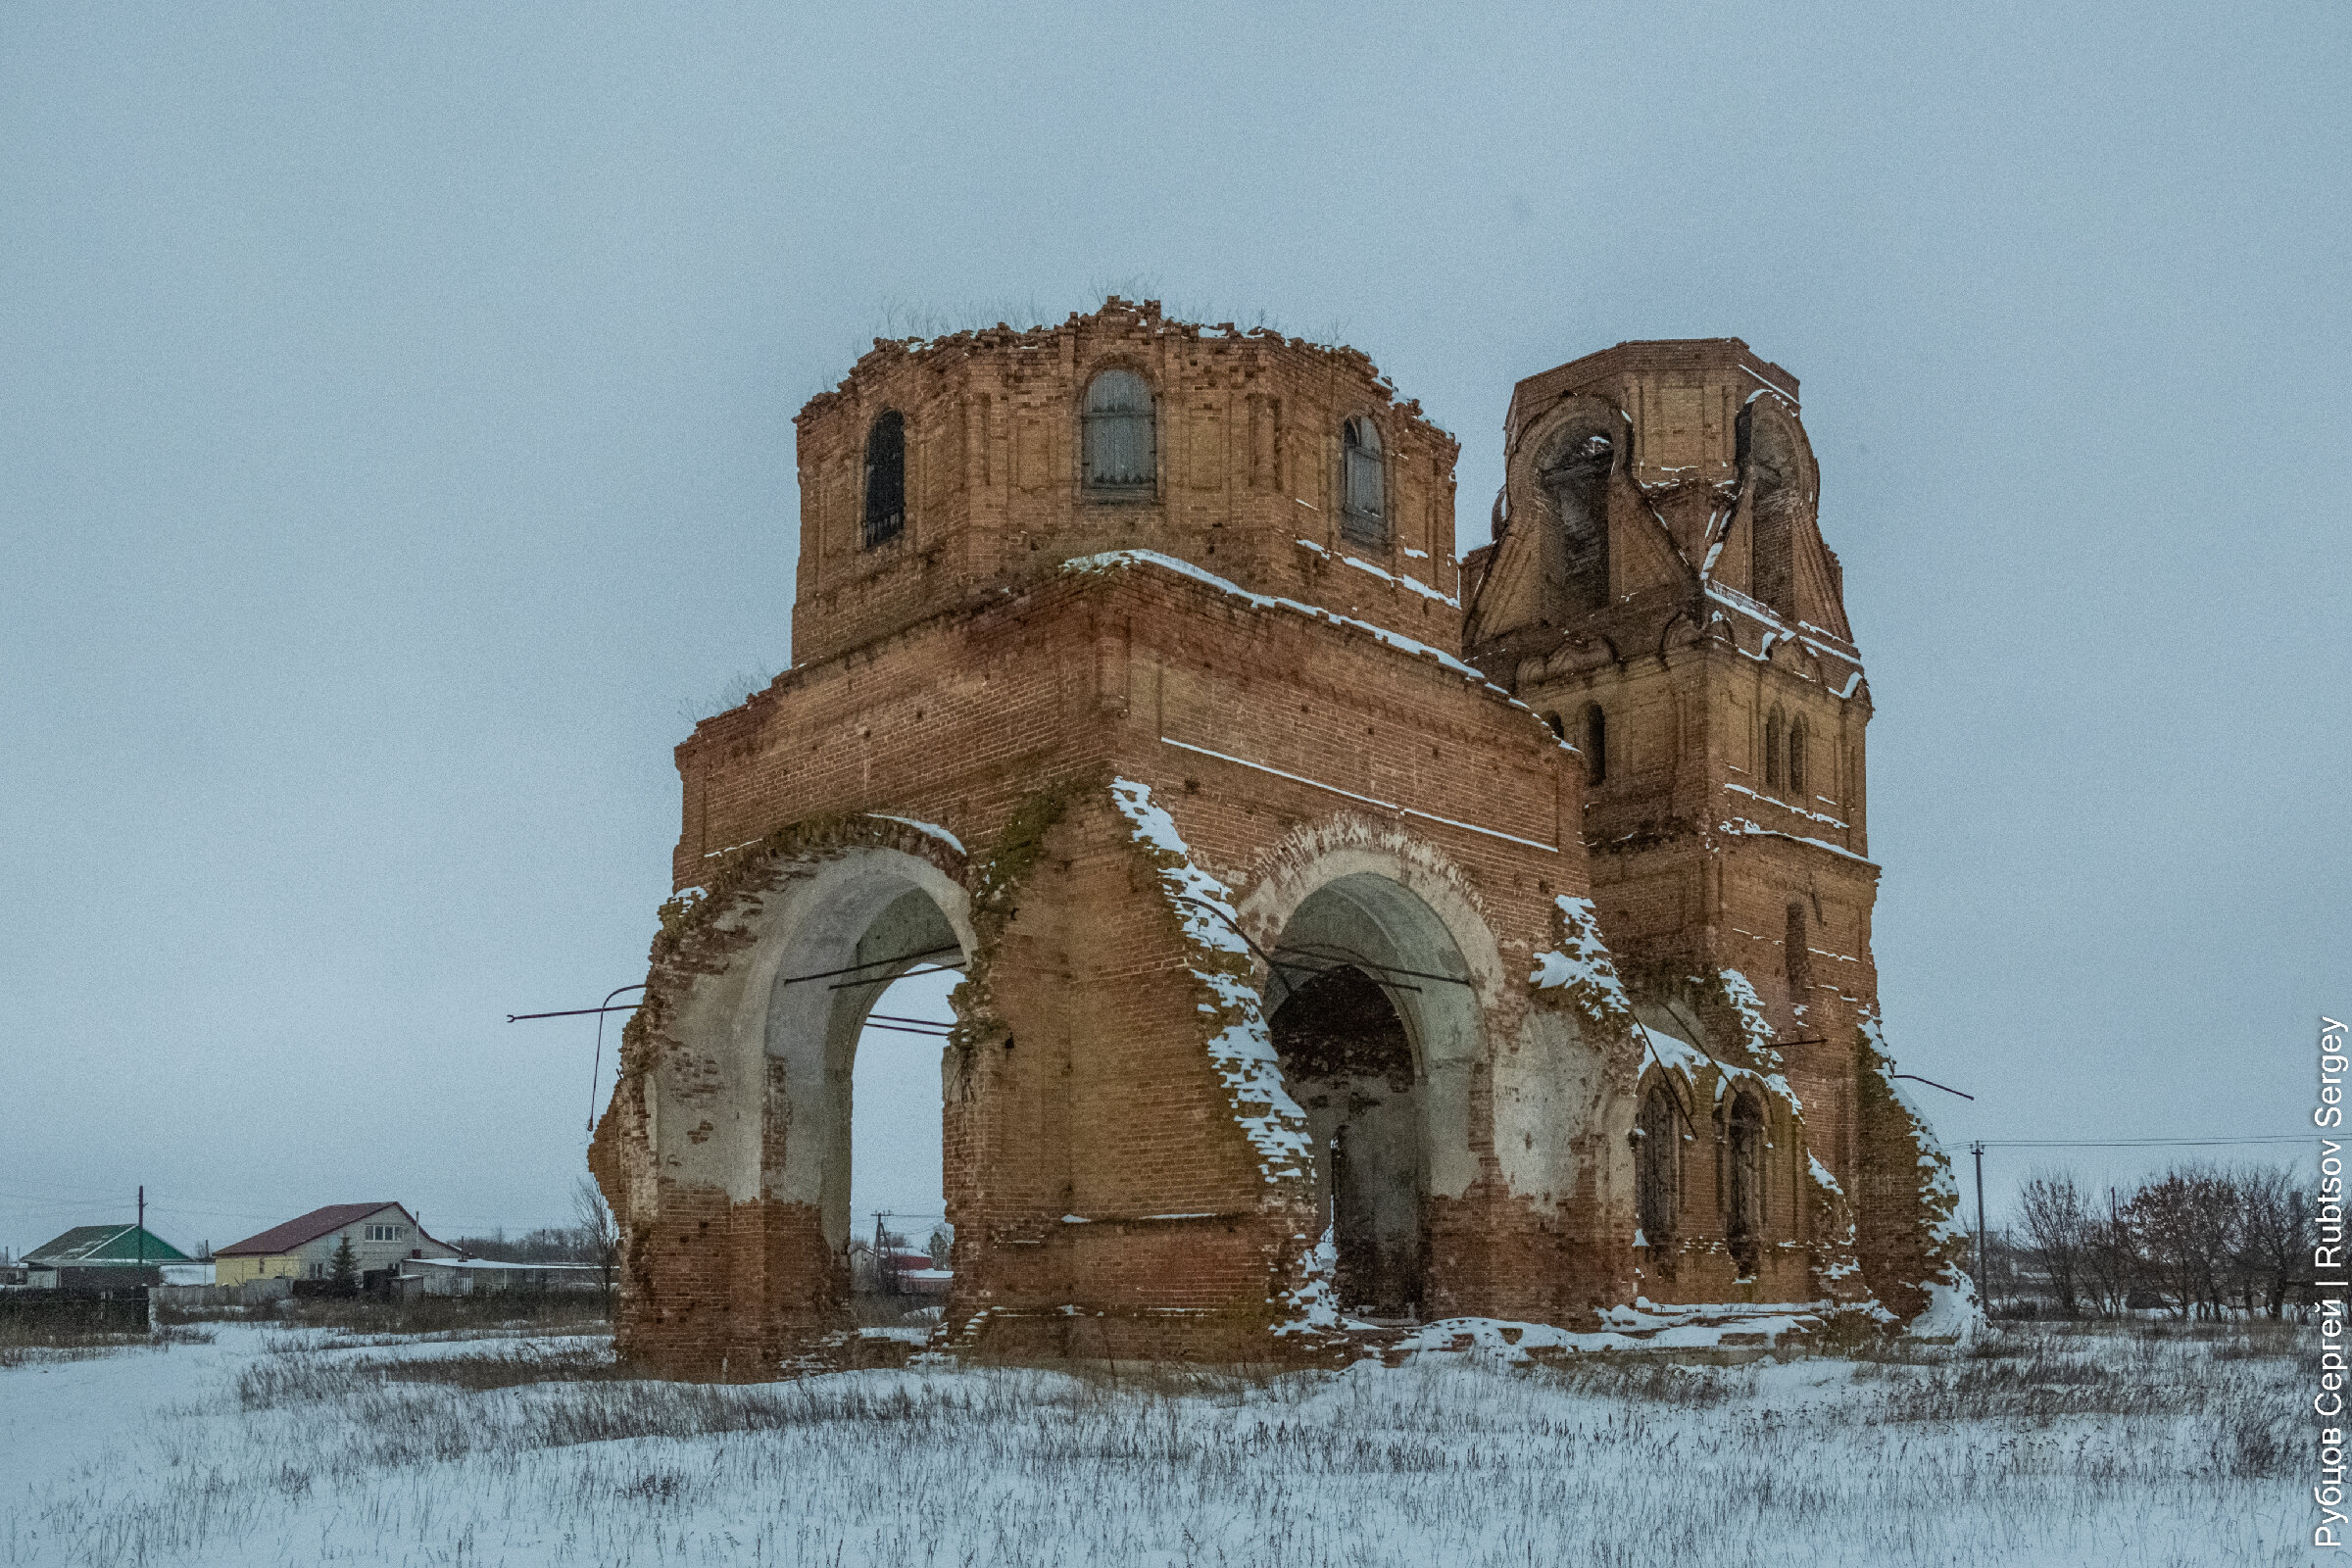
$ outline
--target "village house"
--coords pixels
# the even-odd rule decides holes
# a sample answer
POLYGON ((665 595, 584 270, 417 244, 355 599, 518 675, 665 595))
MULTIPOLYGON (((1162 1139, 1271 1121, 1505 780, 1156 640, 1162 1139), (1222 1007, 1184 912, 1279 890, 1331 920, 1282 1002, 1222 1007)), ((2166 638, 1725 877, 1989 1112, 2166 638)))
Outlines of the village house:
POLYGON ((22 1258, 27 1287, 74 1290, 118 1289, 159 1283, 162 1264, 188 1262, 186 1254, 138 1225, 106 1224, 74 1227, 22 1258))
POLYGON ((348 1238, 357 1274, 395 1269, 406 1259, 459 1257, 459 1250, 430 1237, 404 1206, 394 1201, 326 1205, 215 1251, 216 1283, 225 1287, 265 1278, 324 1279, 331 1276, 336 1252, 348 1238))

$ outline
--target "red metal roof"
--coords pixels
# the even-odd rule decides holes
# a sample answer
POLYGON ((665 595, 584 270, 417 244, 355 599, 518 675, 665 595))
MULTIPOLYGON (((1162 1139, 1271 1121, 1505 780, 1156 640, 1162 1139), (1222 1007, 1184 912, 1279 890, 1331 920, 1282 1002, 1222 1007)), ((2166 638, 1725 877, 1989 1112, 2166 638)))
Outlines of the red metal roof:
MULTIPOLYGON (((215 1251, 215 1256, 270 1255, 282 1253, 387 1209, 398 1209, 413 1225, 416 1223, 402 1204, 392 1201, 326 1205, 215 1251)), ((417 1234, 425 1240, 436 1240, 425 1236, 418 1224, 417 1234)))

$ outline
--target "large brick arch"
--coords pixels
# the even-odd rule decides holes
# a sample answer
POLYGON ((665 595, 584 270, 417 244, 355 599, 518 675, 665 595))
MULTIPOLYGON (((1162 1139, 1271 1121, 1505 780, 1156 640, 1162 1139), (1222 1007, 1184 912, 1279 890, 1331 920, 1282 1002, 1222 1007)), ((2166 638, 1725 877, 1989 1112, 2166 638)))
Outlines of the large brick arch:
POLYGON ((843 835, 782 835, 791 842, 752 847, 657 950, 643 1024, 633 1028, 619 1088, 592 1157, 623 1230, 627 1288, 617 1336, 623 1350, 692 1375, 764 1375, 781 1352, 846 1326, 851 1069, 862 1019, 886 985, 918 961, 905 955, 949 949, 928 960, 953 962, 975 950, 967 896, 956 875, 961 857, 912 828, 867 817, 843 835))

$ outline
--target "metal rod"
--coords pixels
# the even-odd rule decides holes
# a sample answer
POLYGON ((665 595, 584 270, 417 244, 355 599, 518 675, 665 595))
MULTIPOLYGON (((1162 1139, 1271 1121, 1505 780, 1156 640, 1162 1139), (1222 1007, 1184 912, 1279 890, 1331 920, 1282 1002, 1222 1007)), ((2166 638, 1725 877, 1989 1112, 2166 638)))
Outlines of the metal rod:
POLYGON ((903 954, 880 959, 866 961, 836 969, 784 978, 776 983, 780 985, 790 985, 854 973, 862 970, 929 957, 946 953, 961 953, 960 945, 951 945, 913 953, 903 954))
POLYGON ((507 1021, 511 1022, 565 1016, 588 1015, 613 1011, 632 1010, 645 1004, 641 1002, 633 1004, 524 1014, 507 1014, 507 1021))
POLYGON ((1902 1073, 1888 1075, 1893 1078, 1921 1082, 1948 1093, 1973 1101, 1977 1097, 1917 1075, 1902 1073))
POLYGON ((949 1038, 950 1031, 943 1029, 916 1028, 891 1023, 869 1022, 863 1027, 893 1032, 900 1032, 922 1036, 928 1038, 949 1038))
MULTIPOLYGON (((597 1044, 592 1065, 591 1100, 587 1114, 586 1131, 588 1137, 593 1138, 595 1128, 597 1092, 601 1077, 601 1054, 604 1020, 600 1014, 597 1032, 597 1044)), ((642 990, 647 988, 643 982, 615 988, 604 1001, 610 1006, 614 997, 633 989, 642 990)))
MULTIPOLYGON (((1409 969, 1379 963, 1345 950, 1331 950, 1343 954, 1347 963, 1359 967, 1381 970, 1393 974, 1399 974, 1455 984, 1474 989, 1474 982, 1468 978, 1409 969)), ((1296 946, 1275 950, 1306 954, 1311 956, 1324 957, 1328 961, 1340 961, 1330 957, 1330 953, 1316 954, 1313 949, 1330 945, 1316 944, 1310 947, 1296 946)))
MULTIPOLYGON (((920 966, 906 970, 896 976, 887 977, 887 981, 943 972, 962 972, 962 964, 944 964, 942 965, 920 966)), ((828 990, 852 989, 887 983, 885 977, 872 977, 865 979, 835 982, 828 986, 828 990)))
POLYGON ((945 1021, 877 1013, 868 1013, 868 1018, 903 1024, 921 1025, 944 1029, 952 1029, 955 1025, 953 1020, 945 1021))

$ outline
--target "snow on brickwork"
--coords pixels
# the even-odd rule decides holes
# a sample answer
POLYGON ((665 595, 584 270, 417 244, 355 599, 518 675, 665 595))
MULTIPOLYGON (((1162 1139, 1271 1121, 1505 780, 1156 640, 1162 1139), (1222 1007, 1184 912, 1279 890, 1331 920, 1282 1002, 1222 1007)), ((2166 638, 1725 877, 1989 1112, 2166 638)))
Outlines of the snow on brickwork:
POLYGON ((1595 906, 1590 898, 1563 894, 1553 900, 1560 917, 1559 947, 1537 953, 1530 982, 1540 990, 1561 990, 1590 1021, 1601 1027, 1623 1027, 1633 1022, 1630 1001, 1600 934, 1595 906))
POLYGON ((1392 648, 1433 661, 1473 683, 1508 698, 1508 692, 1487 680, 1485 674, 1455 656, 1377 624, 1288 598, 1257 594, 1181 559, 1148 550, 1122 550, 1072 559, 1061 565, 1066 572, 1096 572, 1139 564, 1156 565, 1193 579, 1260 609, 1279 609, 1366 633, 1392 648))
POLYGON ((1130 824, 1132 836, 1158 868, 1160 885, 1197 957, 1190 969, 1211 998, 1199 1006, 1223 1026, 1206 1042, 1211 1061, 1232 1102, 1236 1119, 1257 1154, 1266 1183, 1305 1177, 1313 1149, 1304 1113, 1287 1092, 1249 966, 1250 954, 1225 885, 1195 864, 1171 815, 1152 800, 1148 784, 1117 777, 1109 787, 1115 804, 1130 824))
POLYGON ((1290 1314, 1272 1330, 1280 1338, 1332 1332, 1342 1326, 1335 1286, 1337 1270, 1337 1250, 1334 1232, 1328 1225, 1318 1243, 1306 1253, 1299 1283, 1282 1294, 1278 1303, 1290 1314))
POLYGON ((897 822, 914 829, 945 844, 959 856, 966 853, 964 845, 956 836, 942 826, 913 818, 878 812, 865 813, 882 820, 897 822))

